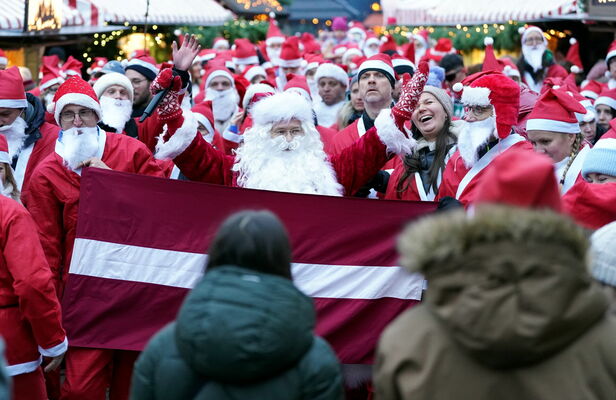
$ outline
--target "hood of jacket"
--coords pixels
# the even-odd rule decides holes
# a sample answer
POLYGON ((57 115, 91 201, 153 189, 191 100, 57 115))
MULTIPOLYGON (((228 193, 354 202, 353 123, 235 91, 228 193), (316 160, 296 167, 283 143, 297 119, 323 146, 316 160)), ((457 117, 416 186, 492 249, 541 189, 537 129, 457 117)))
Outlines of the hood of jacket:
POLYGON ((45 122, 45 109, 40 99, 30 93, 26 93, 28 105, 25 110, 24 119, 27 124, 25 132, 28 135, 24 143, 24 147, 27 147, 38 140, 41 136, 39 129, 41 125, 45 122))
POLYGON ((206 272, 203 279, 188 295, 178 314, 175 337, 180 354, 195 371, 212 380, 237 384, 255 382, 272 377, 294 366, 310 348, 314 339, 315 313, 312 300, 297 289, 289 279, 234 266, 221 266, 206 272))
POLYGON ((402 265, 415 272, 422 272, 429 282, 424 304, 442 323, 448 333, 460 346, 481 363, 491 368, 516 368, 542 361, 569 345, 603 317, 607 307, 607 302, 599 287, 587 273, 586 264, 588 243, 583 230, 566 217, 546 210, 528 210, 499 206, 479 206, 472 216, 461 210, 424 219, 408 227, 398 240, 402 265))

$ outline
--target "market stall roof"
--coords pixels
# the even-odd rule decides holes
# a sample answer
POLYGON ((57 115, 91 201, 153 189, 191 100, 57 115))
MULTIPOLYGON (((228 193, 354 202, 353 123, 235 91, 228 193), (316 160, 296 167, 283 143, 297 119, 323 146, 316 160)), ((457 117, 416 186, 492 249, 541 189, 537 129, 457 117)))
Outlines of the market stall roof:
MULTIPOLYGON (((233 14, 213 0, 150 0, 149 13, 147 20, 149 24, 168 25, 201 25, 205 26, 222 25, 228 20, 233 18, 233 14)), ((122 24, 126 22, 133 24, 145 24, 146 0, 90 0, 92 4, 98 8, 104 20, 112 24, 122 24)))
POLYGON ((249 0, 221 0, 222 4, 230 9, 235 13, 239 15, 249 15, 268 14, 273 11, 277 15, 287 15, 288 13, 287 9, 276 0, 266 0, 253 2, 249 0))
MULTIPOLYGON (((62 27, 59 34, 85 33, 89 31, 95 32, 98 31, 89 29, 103 24, 99 21, 98 12, 96 7, 86 0, 64 0, 62 3, 62 27)), ((13 35, 22 33, 24 27, 25 5, 25 0, 0 0, 0 35, 13 35)))
POLYGON ((350 1, 344 0, 321 0, 301 1, 295 0, 287 9, 289 13, 289 20, 300 20, 304 19, 309 20, 316 18, 325 20, 338 16, 346 16, 349 20, 358 19, 361 17, 360 11, 352 5, 350 1))
POLYGON ((555 19, 562 17, 568 18, 578 12, 577 0, 443 0, 381 0, 384 18, 396 18, 396 23, 403 25, 469 25, 489 23, 502 23, 510 20, 528 22, 555 19))

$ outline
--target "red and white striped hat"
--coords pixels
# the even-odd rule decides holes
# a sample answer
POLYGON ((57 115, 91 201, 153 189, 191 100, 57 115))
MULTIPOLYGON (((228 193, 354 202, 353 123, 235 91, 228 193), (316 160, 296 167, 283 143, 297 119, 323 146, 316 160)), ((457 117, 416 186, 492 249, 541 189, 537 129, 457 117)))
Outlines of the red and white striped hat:
POLYGON ((616 88, 610 89, 604 88, 601 92, 599 96, 594 103, 595 107, 598 105, 606 105, 610 107, 616 111, 616 88))
POLYGON ((27 107, 27 102, 23 84, 23 81, 18 68, 15 66, 5 70, 0 70, 0 108, 23 108, 27 107))
POLYGON ((396 76, 394 68, 392 62, 391 57, 383 53, 379 53, 369 58, 362 63, 358 71, 358 80, 364 72, 371 70, 380 72, 384 74, 389 80, 393 87, 395 84, 396 76))

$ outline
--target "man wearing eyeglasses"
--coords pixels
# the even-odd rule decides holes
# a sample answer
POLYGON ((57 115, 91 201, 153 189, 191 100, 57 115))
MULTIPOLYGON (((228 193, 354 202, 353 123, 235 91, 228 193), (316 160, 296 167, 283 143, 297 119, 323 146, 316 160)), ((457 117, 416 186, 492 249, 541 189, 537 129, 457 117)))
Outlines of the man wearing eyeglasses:
POLYGON ((151 99, 151 95, 149 89, 152 82, 156 77, 160 70, 155 66, 155 61, 151 56, 143 55, 131 59, 125 68, 125 74, 132 84, 134 93, 133 104, 133 109, 132 118, 140 118, 151 99))
POLYGON ((522 32, 522 56, 518 62, 518 68, 522 73, 522 81, 532 90, 539 93, 545 79, 551 77, 559 77, 566 78, 568 74, 565 68, 554 62, 554 58, 551 52, 547 47, 547 41, 543 34, 542 30, 536 26, 529 26, 522 32))

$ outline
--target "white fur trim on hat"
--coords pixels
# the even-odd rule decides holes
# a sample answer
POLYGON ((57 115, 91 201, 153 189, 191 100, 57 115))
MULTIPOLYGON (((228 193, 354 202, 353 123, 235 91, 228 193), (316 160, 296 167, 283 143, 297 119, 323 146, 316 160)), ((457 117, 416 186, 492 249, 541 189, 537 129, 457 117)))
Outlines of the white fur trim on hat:
POLYGON ((54 112, 54 116, 55 120, 60 127, 60 114, 66 105, 73 104, 85 107, 94 110, 97 115, 98 119, 97 121, 100 120, 102 114, 99 102, 87 95, 82 93, 67 93, 59 98, 57 102, 55 102, 54 112))
POLYGON ((4 151, 0 151, 0 162, 3 163, 11 164, 11 159, 9 156, 8 152, 4 151))
POLYGON ((461 101, 464 105, 479 106, 487 106, 491 105, 489 97, 491 90, 485 87, 473 87, 465 86, 461 97, 461 101))
POLYGON ((259 60, 257 55, 243 58, 233 58, 233 62, 237 65, 242 65, 259 64, 259 60))
POLYGON ((364 43, 364 48, 372 44, 379 44, 380 46, 381 42, 380 39, 376 37, 369 37, 371 38, 367 38, 364 43))
POLYGON ((510 77, 515 76, 519 78, 521 77, 519 70, 510 66, 511 65, 506 65, 503 70, 503 73, 508 76, 510 77))
POLYGON ((390 75, 394 80, 396 75, 393 68, 387 64, 378 60, 367 60, 362 63, 358 72, 358 76, 362 74, 363 71, 368 70, 375 70, 382 71, 390 75))
POLYGON ((484 46, 486 46, 493 45, 494 41, 495 40, 491 37, 488 36, 484 38, 484 46))
POLYGON ((113 85, 117 85, 121 86, 127 90, 129 94, 129 99, 133 101, 134 92, 132 84, 130 80, 125 75, 115 72, 111 72, 101 76, 99 79, 97 79, 93 86, 94 91, 99 99, 107 88, 113 85))
POLYGON ((265 98, 255 104, 251 113, 254 123, 262 126, 283 121, 288 121, 292 119, 296 119, 302 122, 314 124, 313 113, 311 104, 299 94, 291 92, 283 92, 265 98))
POLYGON ((607 53, 605 60, 606 62, 607 63, 610 59, 611 58, 616 56, 616 49, 614 50, 613 50, 607 53))
POLYGON ((184 121, 181 127, 177 129, 168 141, 164 142, 163 135, 164 137, 165 132, 161 133, 157 138, 158 142, 155 149, 155 158, 160 159, 173 159, 185 151, 199 133, 198 130, 198 123, 193 113, 189 110, 184 110, 183 113, 184 121))
POLYGON ((300 68, 303 60, 302 58, 298 58, 296 59, 292 59, 288 60, 284 59, 279 59, 278 62, 278 66, 284 68, 300 68))
POLYGON ((296 93, 304 97, 306 100, 311 102, 312 101, 312 97, 311 96, 305 89, 298 87, 291 87, 287 89, 286 88, 285 92, 289 92, 296 93))
POLYGON ((280 44, 284 43, 285 39, 284 37, 280 36, 276 36, 268 38, 265 40, 267 46, 269 46, 273 44, 280 44))
POLYGON ((582 90, 580 93, 582 96, 596 100, 599 96, 598 94, 592 91, 588 90, 582 90))
POLYGON ((221 76, 225 77, 230 80, 232 87, 235 87, 235 83, 233 77, 229 72, 224 70, 225 69, 219 69, 221 70, 217 70, 213 71, 207 76, 205 84, 205 88, 209 87, 210 82, 215 78, 221 76))
POLYGON ((317 83, 321 78, 331 78, 336 80, 342 83, 348 89, 349 79, 347 73, 343 69, 337 65, 330 63, 325 63, 318 66, 314 79, 317 83))
POLYGON ((580 133, 579 123, 571 123, 567 122, 548 119, 528 119, 526 126, 526 131, 537 130, 549 131, 554 132, 570 134, 575 134, 580 133))
POLYGON ((209 134, 214 134, 215 130, 215 129, 205 115, 202 114, 198 112, 193 111, 193 115, 199 124, 200 124, 204 127, 205 127, 209 134))
POLYGON ((253 67, 244 72, 244 76, 249 82, 255 77, 259 75, 261 75, 265 77, 267 77, 267 73, 263 67, 259 66, 253 66, 253 67))
POLYGON ((606 105, 610 107, 615 110, 616 110, 616 99, 611 98, 611 97, 604 96, 600 96, 595 100, 594 104, 596 108, 597 105, 606 105))
POLYGON ((26 99, 0 99, 0 108, 26 108, 28 104, 26 99))
POLYGON ((521 42, 523 43, 527 35, 532 32, 537 32, 541 34, 544 43, 547 43, 547 40, 544 35, 542 30, 539 27, 535 26, 527 26, 529 27, 525 27, 521 32, 520 30, 521 38, 521 42))
POLYGON ((408 137, 398 129, 391 115, 391 109, 382 109, 375 120, 374 125, 381 141, 386 147, 388 152, 403 156, 412 153, 418 143, 412 137, 408 137))
POLYGON ((272 94, 276 93, 275 89, 269 85, 264 83, 258 83, 256 84, 252 84, 248 86, 244 95, 242 103, 242 108, 245 109, 248 107, 248 104, 252 98, 256 93, 270 93, 272 94))
POLYGON ((43 82, 40 86, 40 90, 43 91, 52 86, 56 84, 62 84, 65 80, 64 78, 60 77, 56 77, 56 78, 49 80, 44 83, 43 82))

